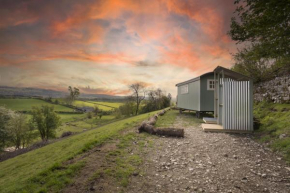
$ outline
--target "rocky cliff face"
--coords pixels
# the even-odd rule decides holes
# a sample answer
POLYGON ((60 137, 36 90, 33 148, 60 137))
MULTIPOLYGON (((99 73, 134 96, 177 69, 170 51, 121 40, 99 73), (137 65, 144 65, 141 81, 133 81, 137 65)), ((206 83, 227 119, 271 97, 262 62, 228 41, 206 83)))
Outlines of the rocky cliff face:
POLYGON ((261 83, 258 84, 254 86, 254 99, 255 101, 259 101, 266 100, 271 101, 275 103, 289 103, 290 101, 290 75, 286 75, 288 76, 278 77, 275 78, 275 79, 261 83))

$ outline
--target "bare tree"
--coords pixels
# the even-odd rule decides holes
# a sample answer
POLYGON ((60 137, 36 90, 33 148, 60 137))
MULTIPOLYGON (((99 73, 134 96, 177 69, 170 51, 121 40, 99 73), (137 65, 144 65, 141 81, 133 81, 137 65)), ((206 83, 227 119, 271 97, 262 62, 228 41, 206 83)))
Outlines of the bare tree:
POLYGON ((68 88, 69 94, 70 95, 66 97, 65 102, 70 105, 72 105, 72 104, 77 98, 80 94, 80 93, 79 89, 75 87, 73 89, 70 85, 68 88))
POLYGON ((136 103, 136 113, 135 113, 137 116, 141 102, 145 99, 146 91, 144 85, 141 83, 133 83, 135 84, 131 84, 129 87, 132 92, 132 95, 131 96, 136 103))

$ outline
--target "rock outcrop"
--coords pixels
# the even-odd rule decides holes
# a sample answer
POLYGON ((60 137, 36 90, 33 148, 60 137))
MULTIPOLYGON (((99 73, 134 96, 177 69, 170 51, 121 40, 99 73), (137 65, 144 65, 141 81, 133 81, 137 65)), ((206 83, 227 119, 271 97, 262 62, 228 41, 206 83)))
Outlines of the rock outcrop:
POLYGON ((289 103, 290 101, 290 74, 286 76, 280 77, 276 77, 275 79, 268 81, 260 83, 254 86, 254 100, 257 101, 261 101, 265 100, 270 101, 276 103, 289 103))

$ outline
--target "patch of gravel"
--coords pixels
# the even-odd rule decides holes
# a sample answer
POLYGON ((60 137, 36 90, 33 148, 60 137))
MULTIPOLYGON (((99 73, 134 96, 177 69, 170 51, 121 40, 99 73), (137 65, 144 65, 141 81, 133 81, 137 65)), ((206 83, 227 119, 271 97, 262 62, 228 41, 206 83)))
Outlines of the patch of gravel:
MULTIPOLYGON (((152 148, 151 152, 144 157, 145 161, 142 167, 145 175, 132 176, 130 186, 125 190, 130 193, 143 192, 220 192, 235 193, 246 192, 290 193, 290 168, 281 158, 268 149, 257 143, 252 139, 251 135, 243 134, 209 133, 203 132, 201 126, 197 127, 189 127, 185 128, 185 138, 166 138, 164 137, 156 138, 154 144, 155 148, 152 148)), ((183 122, 182 117, 183 115, 179 115, 175 124, 176 127, 182 127, 183 122)))

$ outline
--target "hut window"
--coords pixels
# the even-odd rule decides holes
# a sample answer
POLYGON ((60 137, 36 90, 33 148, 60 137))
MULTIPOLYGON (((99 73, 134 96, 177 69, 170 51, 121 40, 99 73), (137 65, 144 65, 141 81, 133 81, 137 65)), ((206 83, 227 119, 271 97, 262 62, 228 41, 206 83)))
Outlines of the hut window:
POLYGON ((208 79, 207 82, 207 90, 214 90, 214 85, 215 87, 214 80, 212 79, 208 79))
POLYGON ((188 84, 186 85, 181 86, 180 90, 181 88, 181 94, 185 94, 188 93, 188 84))

